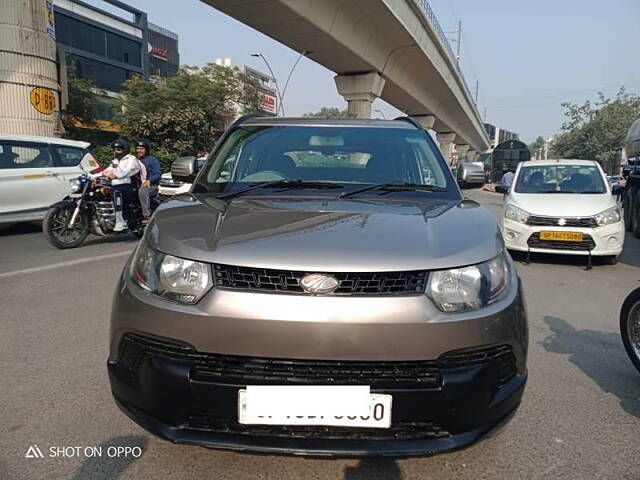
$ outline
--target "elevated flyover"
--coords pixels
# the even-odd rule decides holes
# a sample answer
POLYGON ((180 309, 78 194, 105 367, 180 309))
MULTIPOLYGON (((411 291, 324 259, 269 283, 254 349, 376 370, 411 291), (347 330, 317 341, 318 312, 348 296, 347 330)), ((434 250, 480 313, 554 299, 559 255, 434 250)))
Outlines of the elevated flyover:
POLYGON ((426 0, 201 0, 209 5, 248 25, 299 52, 310 52, 306 56, 338 74, 335 79, 338 91, 348 103, 350 115, 369 118, 371 111, 371 102, 379 97, 409 115, 416 117, 425 127, 435 130, 444 153, 449 157, 453 143, 459 152, 468 151, 470 156, 489 148, 489 141, 480 116, 448 43, 426 0))

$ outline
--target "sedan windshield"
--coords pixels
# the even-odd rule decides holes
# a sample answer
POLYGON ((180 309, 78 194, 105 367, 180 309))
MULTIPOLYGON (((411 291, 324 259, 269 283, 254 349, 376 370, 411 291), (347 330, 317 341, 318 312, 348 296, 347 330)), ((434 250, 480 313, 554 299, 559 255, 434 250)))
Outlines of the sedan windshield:
MULTIPOLYGON (((194 192, 214 192, 230 198, 234 192, 288 191, 298 192, 309 190, 330 192, 338 187, 343 193, 361 189, 369 185, 396 184, 433 187, 394 189, 398 192, 442 192, 459 195, 450 173, 425 132, 406 128, 331 127, 317 126, 276 126, 272 127, 242 127, 234 130, 207 163, 196 181, 194 192)), ((371 188, 368 194, 379 195, 382 191, 371 188)))
POLYGON ((607 192, 600 170, 596 166, 582 165, 549 165, 523 166, 519 172, 515 187, 515 193, 553 193, 586 194, 602 194, 607 192))

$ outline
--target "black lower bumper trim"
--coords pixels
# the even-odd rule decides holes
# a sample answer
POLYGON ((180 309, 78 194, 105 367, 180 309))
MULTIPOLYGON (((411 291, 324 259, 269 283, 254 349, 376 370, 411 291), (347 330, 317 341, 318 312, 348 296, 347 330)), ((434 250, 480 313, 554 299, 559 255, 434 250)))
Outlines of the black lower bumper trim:
POLYGON ((170 425, 120 400, 114 395, 115 402, 123 412, 144 429, 161 438, 180 444, 188 444, 224 450, 270 454, 301 455, 313 457, 352 457, 375 456, 404 457, 430 455, 446 452, 469 446, 488 434, 501 428, 513 417, 519 405, 517 404, 495 424, 486 426, 467 432, 442 438, 432 438, 425 440, 364 440, 308 439, 273 437, 262 437, 211 432, 170 425))

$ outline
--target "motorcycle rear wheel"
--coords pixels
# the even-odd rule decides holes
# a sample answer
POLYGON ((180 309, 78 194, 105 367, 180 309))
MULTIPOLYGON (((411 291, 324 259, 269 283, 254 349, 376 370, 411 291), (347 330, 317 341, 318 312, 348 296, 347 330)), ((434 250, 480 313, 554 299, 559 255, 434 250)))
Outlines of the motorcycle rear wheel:
POLYGON ((59 249, 63 249, 74 248, 80 245, 86 238, 90 231, 89 220, 85 214, 81 212, 72 228, 68 226, 70 220, 76 207, 74 203, 69 202, 56 205, 51 207, 47 212, 43 221, 43 231, 49 243, 59 249))
POLYGON ((625 300, 622 307, 620 315, 620 331, 625 349, 630 359, 640 373, 640 287, 630 293, 625 300))

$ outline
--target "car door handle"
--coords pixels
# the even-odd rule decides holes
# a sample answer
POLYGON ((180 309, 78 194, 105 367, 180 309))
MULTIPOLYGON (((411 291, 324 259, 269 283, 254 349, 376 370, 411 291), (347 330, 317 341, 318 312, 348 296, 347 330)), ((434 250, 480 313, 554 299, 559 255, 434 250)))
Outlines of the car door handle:
POLYGON ((59 175, 55 172, 51 171, 46 171, 44 174, 47 176, 53 176, 57 177, 59 175))

